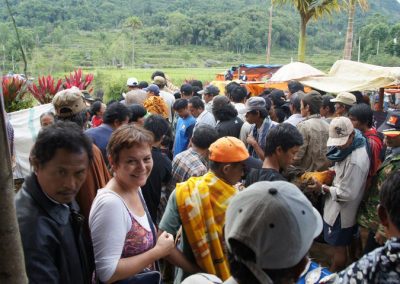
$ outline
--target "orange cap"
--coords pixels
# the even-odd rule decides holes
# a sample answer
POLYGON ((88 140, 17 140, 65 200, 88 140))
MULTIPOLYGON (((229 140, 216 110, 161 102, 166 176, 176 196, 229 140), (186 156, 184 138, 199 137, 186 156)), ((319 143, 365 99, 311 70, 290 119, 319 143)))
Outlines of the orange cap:
POLYGON ((216 162, 229 163, 234 162, 238 162, 246 160, 249 158, 249 154, 244 143, 240 140, 234 137, 226 136, 219 139, 210 145, 209 150, 209 159, 216 162))

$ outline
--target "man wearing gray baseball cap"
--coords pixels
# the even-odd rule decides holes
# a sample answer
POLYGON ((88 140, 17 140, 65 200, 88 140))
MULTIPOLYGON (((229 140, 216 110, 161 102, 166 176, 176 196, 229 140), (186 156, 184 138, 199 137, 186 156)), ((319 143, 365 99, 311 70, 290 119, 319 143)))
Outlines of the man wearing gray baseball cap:
MULTIPOLYGON (((225 240, 228 252, 228 260, 232 277, 224 282, 229 284, 258 283, 262 284, 283 283, 295 283, 305 268, 308 261, 307 254, 315 237, 319 235, 322 229, 322 219, 319 213, 301 191, 293 184, 282 181, 268 182, 264 181, 255 183, 233 197, 226 212, 225 235, 225 240)), ((183 283, 199 284, 204 283, 220 283, 212 275, 204 274, 197 274, 186 279, 183 283)))

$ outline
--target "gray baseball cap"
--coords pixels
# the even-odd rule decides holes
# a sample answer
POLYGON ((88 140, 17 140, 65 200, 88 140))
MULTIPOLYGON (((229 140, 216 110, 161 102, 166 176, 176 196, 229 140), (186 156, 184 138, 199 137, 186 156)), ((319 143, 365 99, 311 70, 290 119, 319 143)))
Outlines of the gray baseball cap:
POLYGON ((245 108, 246 113, 255 110, 266 110, 266 102, 264 98, 260 97, 251 97, 246 101, 245 108))
POLYGON ((262 269, 281 269, 293 267, 299 263, 309 250, 315 237, 319 235, 322 230, 322 219, 319 213, 301 191, 292 183, 281 181, 270 182, 262 181, 253 184, 233 197, 226 212, 225 233, 225 240, 229 251, 231 251, 231 241, 236 240, 248 246, 256 255, 255 263, 247 260, 237 259, 248 267, 260 283, 269 283, 270 279, 262 269))

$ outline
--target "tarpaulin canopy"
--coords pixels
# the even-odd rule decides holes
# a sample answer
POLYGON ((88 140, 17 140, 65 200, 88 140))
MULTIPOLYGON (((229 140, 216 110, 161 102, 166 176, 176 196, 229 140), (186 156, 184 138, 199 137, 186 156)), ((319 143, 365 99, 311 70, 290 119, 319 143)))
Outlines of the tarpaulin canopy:
POLYGON ((29 158, 30 151, 36 139, 38 133, 41 128, 40 123, 40 115, 45 112, 52 111, 54 112, 54 106, 50 103, 48 104, 40 105, 35 107, 14 112, 8 114, 11 123, 14 129, 14 142, 16 161, 16 167, 14 171, 14 178, 25 178, 31 171, 30 167, 29 158))
POLYGON ((325 73, 319 70, 308 64, 300 62, 293 62, 283 66, 275 73, 273 75, 270 80, 270 81, 275 82, 286 82, 292 80, 297 80, 308 77, 313 76, 319 76, 326 75, 325 73))
POLYGON ((303 84, 322 91, 333 93, 337 93, 345 91, 349 92, 354 91, 374 90, 391 85, 400 84, 400 67, 384 67, 363 63, 346 60, 337 60, 329 72, 327 76, 310 77, 299 80, 303 84))

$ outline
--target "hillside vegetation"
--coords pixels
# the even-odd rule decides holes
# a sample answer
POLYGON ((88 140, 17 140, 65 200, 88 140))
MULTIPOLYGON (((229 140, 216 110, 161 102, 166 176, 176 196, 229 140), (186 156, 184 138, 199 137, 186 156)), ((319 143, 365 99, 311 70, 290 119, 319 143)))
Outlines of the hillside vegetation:
MULTIPOLYGON (((20 30, 22 42, 28 57, 28 71, 33 74, 71 71, 74 67, 81 66, 88 68, 101 67, 125 67, 164 68, 225 67, 242 63, 264 63, 270 2, 265 0, 179 0, 175 1, 161 0, 80 0, 15 0, 11 3, 13 13, 20 30), (137 25, 128 24, 131 17, 138 21, 137 25)), ((361 60, 386 65, 400 65, 400 4, 395 0, 370 1, 370 9, 364 13, 357 10, 355 21, 355 39, 361 38, 361 60)), ((347 23, 346 10, 316 22, 311 22, 308 27, 307 50, 306 61, 322 69, 326 69, 342 56, 347 23)), ((272 43, 272 63, 286 63, 297 59, 297 51, 299 24, 299 16, 293 6, 274 7, 272 43)), ((0 67, 6 72, 10 70, 21 71, 21 57, 5 4, 0 1, 0 67)), ((353 58, 357 59, 357 44, 354 44, 353 58)))

